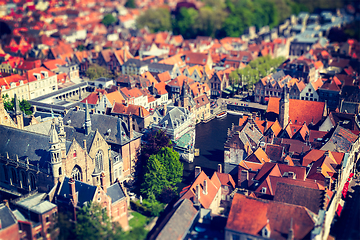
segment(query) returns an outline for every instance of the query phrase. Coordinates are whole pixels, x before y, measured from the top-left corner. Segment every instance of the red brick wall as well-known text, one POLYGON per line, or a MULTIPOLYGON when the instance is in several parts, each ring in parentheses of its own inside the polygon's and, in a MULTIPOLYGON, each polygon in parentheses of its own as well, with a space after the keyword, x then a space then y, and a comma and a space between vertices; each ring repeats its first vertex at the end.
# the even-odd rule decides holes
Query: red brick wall
POLYGON ((1 229, 0 232, 0 239, 13 240, 19 240, 20 238, 19 231, 19 227, 17 223, 13 225, 9 227, 8 227, 5 229, 1 229))
POLYGON ((124 198, 124 199, 113 204, 112 203, 111 209, 112 221, 114 222, 118 222, 125 231, 129 228, 128 221, 128 208, 126 198, 124 198))

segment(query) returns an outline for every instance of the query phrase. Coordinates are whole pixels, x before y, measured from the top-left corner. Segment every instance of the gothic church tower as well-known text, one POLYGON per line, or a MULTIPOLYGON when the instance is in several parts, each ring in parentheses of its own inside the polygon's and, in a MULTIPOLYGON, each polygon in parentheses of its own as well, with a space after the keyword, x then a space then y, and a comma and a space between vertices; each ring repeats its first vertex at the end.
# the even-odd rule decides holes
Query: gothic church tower
POLYGON ((279 122, 283 130, 288 124, 289 122, 289 94, 287 90, 287 86, 285 85, 283 88, 283 93, 279 103, 279 122))
POLYGON ((55 121, 53 121, 50 131, 50 142, 49 140, 50 146, 51 162, 52 174, 54 178, 54 184, 56 184, 63 173, 62 164, 62 160, 61 143, 57 132, 55 126, 55 121))

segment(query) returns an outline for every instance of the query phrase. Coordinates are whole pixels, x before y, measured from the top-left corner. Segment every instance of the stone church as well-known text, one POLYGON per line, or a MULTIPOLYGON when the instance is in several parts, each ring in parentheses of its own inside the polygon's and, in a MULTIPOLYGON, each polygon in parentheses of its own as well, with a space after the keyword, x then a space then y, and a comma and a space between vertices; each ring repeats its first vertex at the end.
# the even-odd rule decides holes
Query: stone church
POLYGON ((88 108, 85 112, 85 120, 82 128, 76 128, 69 125, 64 125, 63 118, 53 118, 48 122, 49 128, 45 128, 44 124, 33 125, 31 129, 24 130, 22 115, 19 108, 15 104, 15 120, 14 122, 4 108, 3 102, 0 99, 0 191, 17 196, 21 194, 25 194, 35 190, 46 192, 50 190, 58 181, 66 176, 95 186, 100 184, 100 177, 101 173, 105 173, 105 184, 108 186, 116 180, 114 176, 114 166, 121 163, 119 154, 113 151, 98 130, 92 130, 90 115, 88 108), (41 133, 41 129, 47 131, 41 133), (35 131, 37 126, 39 131, 35 131))

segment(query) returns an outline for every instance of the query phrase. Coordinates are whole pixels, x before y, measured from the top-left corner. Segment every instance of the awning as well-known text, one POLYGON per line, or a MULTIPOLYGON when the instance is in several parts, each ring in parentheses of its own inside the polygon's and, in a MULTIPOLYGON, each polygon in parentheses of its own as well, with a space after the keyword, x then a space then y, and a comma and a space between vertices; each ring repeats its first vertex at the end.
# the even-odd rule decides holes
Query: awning
POLYGON ((269 101, 269 97, 265 97, 265 101, 269 101))
POLYGON ((223 93, 228 94, 230 94, 230 92, 226 90, 223 90, 223 93))
POLYGON ((342 211, 342 207, 339 203, 336 211, 336 212, 339 217, 340 217, 342 211))

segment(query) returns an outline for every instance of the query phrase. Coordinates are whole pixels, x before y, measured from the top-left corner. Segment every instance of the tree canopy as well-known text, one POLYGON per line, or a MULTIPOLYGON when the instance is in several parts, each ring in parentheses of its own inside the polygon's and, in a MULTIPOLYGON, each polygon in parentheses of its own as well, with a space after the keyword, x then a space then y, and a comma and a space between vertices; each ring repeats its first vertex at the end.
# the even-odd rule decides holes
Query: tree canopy
POLYGON ((94 203, 90 203, 77 210, 76 215, 76 223, 70 223, 66 215, 59 214, 59 222, 60 232, 59 239, 97 240, 100 239, 126 239, 125 234, 122 230, 119 224, 115 222, 111 222, 106 209, 101 208, 101 206, 94 203))
MULTIPOLYGON (((30 115, 34 112, 31 110, 32 106, 27 100, 23 99, 24 100, 19 101, 20 110, 27 115, 30 115)), ((14 111, 14 98, 10 99, 7 93, 2 96, 4 102, 4 106, 5 110, 10 111, 14 111)))
POLYGON ((127 8, 133 8, 133 9, 137 7, 135 1, 136 0, 127 0, 124 6, 127 8))
POLYGON ((106 14, 102 20, 101 23, 105 25, 107 27, 117 22, 117 19, 111 14, 106 14))
POLYGON ((136 21, 136 24, 138 28, 148 27, 151 32, 166 31, 172 30, 171 29, 171 19, 169 10, 164 8, 159 8, 155 9, 151 8, 147 10, 144 13, 138 17, 136 21))
POLYGON ((85 74, 90 80, 95 80, 101 77, 112 78, 114 78, 114 76, 110 71, 103 67, 96 64, 92 64, 87 70, 85 74))

